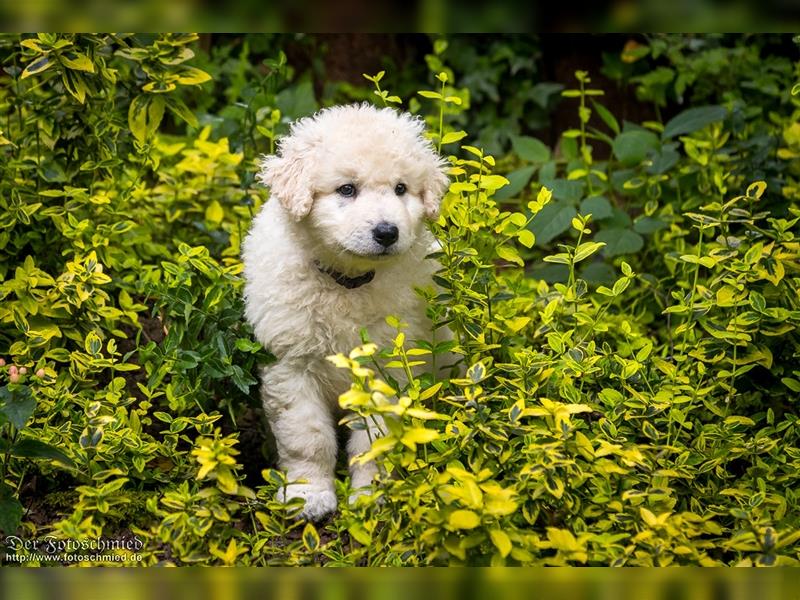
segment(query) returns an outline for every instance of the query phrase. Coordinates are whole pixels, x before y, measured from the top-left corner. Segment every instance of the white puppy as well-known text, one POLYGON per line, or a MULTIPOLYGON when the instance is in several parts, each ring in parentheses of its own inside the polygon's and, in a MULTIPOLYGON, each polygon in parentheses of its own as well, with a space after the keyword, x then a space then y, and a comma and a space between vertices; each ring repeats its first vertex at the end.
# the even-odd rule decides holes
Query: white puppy
MULTIPOLYGON (((424 259, 434 241, 423 220, 437 217, 440 200, 448 185, 444 162, 424 136, 424 123, 413 116, 364 104, 329 108, 293 124, 289 136, 280 140, 278 153, 263 160, 259 177, 270 189, 270 199, 257 216, 243 245, 246 313, 259 341, 279 359, 262 370, 262 400, 277 446, 280 465, 291 483, 282 496, 285 500, 297 497, 305 499, 304 517, 317 520, 336 509, 334 470, 337 457, 336 427, 339 395, 349 388, 349 374, 331 365, 325 358, 337 352, 347 352, 360 343, 360 328, 366 328, 373 342, 388 346, 394 334, 383 319, 394 314, 408 323, 408 339, 431 339, 432 330, 423 301, 412 288, 429 285, 436 263, 424 259)), ((368 487, 376 471, 375 465, 351 466, 351 486, 356 489, 368 487)), ((369 449, 370 441, 367 431, 353 431, 347 447, 350 458, 369 449)))

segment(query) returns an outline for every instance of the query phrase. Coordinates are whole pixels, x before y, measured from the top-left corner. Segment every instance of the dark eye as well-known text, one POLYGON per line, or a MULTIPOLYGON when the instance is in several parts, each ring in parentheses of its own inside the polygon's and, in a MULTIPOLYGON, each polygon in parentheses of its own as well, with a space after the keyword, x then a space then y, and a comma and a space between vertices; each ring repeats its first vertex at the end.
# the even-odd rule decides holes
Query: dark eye
POLYGON ((356 187, 352 184, 346 184, 339 187, 336 191, 342 196, 347 197, 351 197, 355 196, 356 192, 356 187))
POLYGON ((407 190, 406 185, 402 183, 398 183, 395 188, 395 194, 399 196, 401 196, 405 194, 407 190))

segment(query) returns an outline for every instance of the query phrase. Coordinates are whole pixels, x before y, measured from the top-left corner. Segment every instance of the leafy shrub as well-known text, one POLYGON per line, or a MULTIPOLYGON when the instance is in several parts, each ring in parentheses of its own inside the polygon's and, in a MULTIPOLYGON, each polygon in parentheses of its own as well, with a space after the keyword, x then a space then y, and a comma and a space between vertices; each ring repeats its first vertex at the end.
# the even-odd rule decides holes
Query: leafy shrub
MULTIPOLYGON (((434 143, 450 158, 452 183, 434 231, 442 243, 435 289, 422 290, 437 328, 451 328, 453 342, 406 340, 402 314, 388 317, 398 336, 390 348, 376 348, 365 330, 363 346, 330 358, 353 376, 353 387, 339 398, 350 428, 381 414, 388 430, 360 460, 376 459, 383 471, 372 492, 318 525, 293 519, 299 508, 273 500, 286 477, 270 466, 256 410, 256 370, 270 355, 254 341, 242 317, 239 242, 262 197, 252 186, 255 155, 269 151, 289 119, 318 106, 305 74, 293 72, 280 54, 247 82, 248 49, 235 59, 224 49, 194 58, 192 36, 57 36, 1 38, 7 85, 0 85, 0 171, 0 370, 0 530, 32 536, 48 533, 69 538, 136 535, 145 541, 144 564, 329 565, 501 564, 669 565, 796 564, 800 556, 795 481, 800 459, 795 401, 800 390, 800 259, 797 155, 800 102, 792 93, 799 66, 777 55, 766 74, 774 81, 767 111, 742 87, 703 77, 715 55, 683 61, 686 38, 658 38, 647 51, 651 57, 669 55, 674 77, 684 74, 684 96, 699 103, 675 109, 672 87, 664 91, 665 122, 620 123, 585 71, 561 95, 576 108, 578 127, 564 132, 556 150, 516 131, 498 133, 482 106, 494 99, 453 80, 479 58, 440 42, 428 60, 434 89, 424 89, 405 105, 427 118, 434 143), (398 382, 422 355, 460 356, 461 372, 448 381, 426 373, 401 386, 398 382), (484 143, 509 134, 512 150, 492 157, 484 143), (226 89, 201 92, 212 85, 206 71, 225 81, 226 89), (219 96, 234 103, 213 115, 219 96), (465 124, 484 122, 483 131, 464 131, 465 124)), ((620 65, 635 65, 639 97, 651 102, 661 65, 630 62, 621 48, 620 65)), ((378 73, 360 93, 380 104, 402 105, 401 98, 378 73)), ((500 63, 515 64, 514 43, 496 46, 500 63)), ((342 475, 337 492, 346 498, 348 482, 342 475)))

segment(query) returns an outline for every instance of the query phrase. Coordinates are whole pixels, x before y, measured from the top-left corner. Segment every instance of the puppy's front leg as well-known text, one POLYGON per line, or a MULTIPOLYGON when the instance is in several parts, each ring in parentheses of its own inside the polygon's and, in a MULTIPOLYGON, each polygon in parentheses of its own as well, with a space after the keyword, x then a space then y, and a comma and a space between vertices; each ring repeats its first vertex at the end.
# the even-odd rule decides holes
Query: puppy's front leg
POLYGON ((287 501, 293 498, 304 498, 306 503, 301 516, 315 521, 335 511, 337 504, 334 486, 334 474, 337 451, 337 441, 331 409, 323 395, 319 384, 303 361, 282 361, 264 368, 262 380, 262 398, 266 415, 276 441, 280 468, 286 471, 289 484, 278 495, 280 501, 287 501))

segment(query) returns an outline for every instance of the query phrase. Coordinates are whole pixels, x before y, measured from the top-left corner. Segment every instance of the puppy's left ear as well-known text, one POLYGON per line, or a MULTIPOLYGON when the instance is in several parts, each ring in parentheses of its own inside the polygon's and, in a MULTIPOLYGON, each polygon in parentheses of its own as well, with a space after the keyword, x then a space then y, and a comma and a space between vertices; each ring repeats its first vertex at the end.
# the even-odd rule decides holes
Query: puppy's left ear
POLYGON ((422 197, 425 214, 428 219, 433 220, 439 216, 441 201, 449 186, 450 181, 444 170, 445 167, 437 164, 428 177, 423 190, 422 197))
POLYGON ((309 213, 313 202, 313 197, 303 165, 304 163, 301 157, 294 154, 285 152, 282 156, 275 155, 267 156, 261 161, 258 178, 261 182, 270 187, 270 195, 278 200, 286 211, 296 220, 300 220, 309 213))

